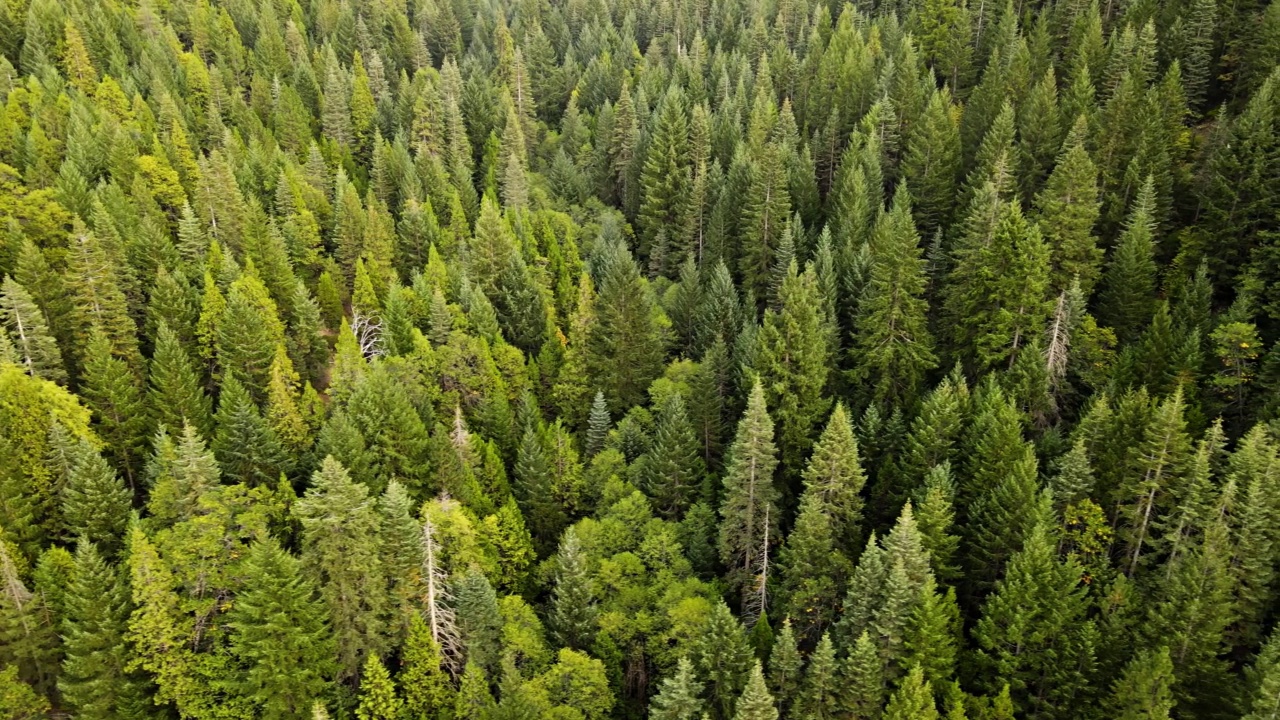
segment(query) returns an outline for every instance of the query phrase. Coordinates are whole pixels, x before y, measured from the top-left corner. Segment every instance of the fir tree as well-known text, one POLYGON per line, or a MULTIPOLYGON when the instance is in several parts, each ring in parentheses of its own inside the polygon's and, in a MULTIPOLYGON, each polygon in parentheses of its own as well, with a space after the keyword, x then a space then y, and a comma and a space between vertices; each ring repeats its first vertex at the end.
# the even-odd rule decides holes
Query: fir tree
POLYGON ((1162 647, 1157 650, 1140 652, 1126 667, 1123 674, 1116 682, 1109 703, 1110 710, 1114 717, 1124 720, 1164 720, 1169 718, 1175 703, 1170 690, 1174 674, 1174 668, 1170 658, 1168 648, 1162 647))
POLYGON ((1153 314, 1156 284, 1155 245, 1156 221, 1153 215, 1155 200, 1153 179, 1148 176, 1134 202, 1128 219, 1105 272, 1099 306, 1103 311, 1100 318, 1115 330, 1120 340, 1132 340, 1146 321, 1153 314))
POLYGON ((404 696, 404 710, 408 717, 418 720, 433 718, 448 720, 453 717, 456 691, 444 669, 440 647, 431 635, 430 628, 420 615, 415 613, 410 619, 408 635, 403 650, 397 682, 404 696))
POLYGON ((707 701, 718 717, 732 717, 735 704, 747 680, 752 654, 743 630, 737 619, 733 617, 727 606, 722 601, 714 605, 700 632, 693 640, 692 660, 701 680, 709 685, 707 701))
POLYGON ((777 520, 777 513, 774 503, 776 492, 773 482, 773 472, 777 463, 773 435, 773 425, 766 408, 764 390, 758 380, 753 387, 746 412, 739 424, 736 438, 730 449, 724 478, 719 547, 721 559, 740 587, 749 587, 767 565, 766 539, 777 520))
POLYGON ((325 459, 312 478, 312 485, 292 510, 302 524, 303 564, 316 580, 332 621, 333 635, 337 644, 338 678, 350 678, 356 675, 364 658, 381 651, 384 646, 385 581, 377 550, 377 519, 366 487, 352 481, 345 468, 330 456, 325 459))
POLYGON ((564 532, 556 559, 555 586, 550 620, 555 634, 562 645, 572 648, 586 648, 596 633, 596 610, 591 578, 588 574, 587 561, 575 530, 571 527, 564 532))
POLYGON ((703 478, 704 470, 701 461, 697 437, 686 413, 683 396, 679 393, 671 393, 662 403, 655 423, 653 444, 650 449, 643 467, 646 478, 644 482, 645 488, 660 514, 672 520, 681 517, 694 498, 703 478))
POLYGON ((360 682, 360 699, 355 714, 358 720, 395 720, 401 717, 403 710, 403 703, 396 693, 393 681, 379 658, 374 654, 370 654, 364 664, 360 682))
POLYGON ((655 720, 698 720, 702 717, 703 703, 699 697, 700 688, 695 676, 692 662, 686 657, 681 657, 677 664, 675 674, 664 679, 657 694, 653 697, 649 716, 655 720))
POLYGON ((824 634, 810 657, 805 672, 804 682, 795 706, 794 711, 797 717, 816 720, 840 717, 840 700, 843 690, 838 671, 834 646, 829 636, 824 634))
POLYGON ((8 331, 15 349, 17 361, 31 374, 49 380, 65 384, 67 376, 61 353, 44 315, 29 292, 10 275, 0 285, 0 322, 8 331))
POLYGON ((216 419, 218 428, 212 446, 221 467, 228 476, 251 485, 272 485, 284 473, 293 467, 273 430, 262 417, 247 390, 232 376, 228 376, 223 384, 216 419))
POLYGON ((914 666, 902 684, 892 695, 884 713, 885 720, 936 720, 939 716, 929 681, 924 678, 923 672, 919 666, 914 666))
POLYGON ((112 354, 110 339, 102 332, 95 331, 90 340, 81 391, 98 424, 98 428, 117 464, 131 483, 140 469, 142 448, 145 443, 147 416, 137 376, 125 362, 112 354))
POLYGON ((188 422, 205 436, 211 437, 213 429, 211 404, 201 385, 200 379, 177 335, 165 322, 161 321, 157 327, 156 345, 150 366, 150 387, 148 393, 148 401, 154 422, 175 432, 188 422))
POLYGON ((105 563, 93 543, 83 539, 77 544, 75 563, 62 603, 62 631, 64 657, 58 686, 64 702, 84 715, 109 717, 114 712, 122 713, 143 698, 141 684, 128 671, 128 654, 124 639, 130 610, 128 592, 113 568, 105 563))
POLYGON ((774 704, 774 700, 768 690, 765 682, 761 664, 757 661, 751 671, 741 695, 737 702, 734 720, 777 720, 779 714, 774 704))
POLYGON ((799 275, 793 262, 788 268, 778 292, 781 311, 767 310, 758 341, 758 353, 755 365, 778 424, 778 436, 784 468, 800 468, 811 447, 813 428, 827 412, 831 401, 824 396, 831 350, 826 344, 827 338, 815 275, 811 267, 799 275))
POLYGON ((237 598, 228 615, 231 654, 247 668, 236 682, 236 691, 254 703, 263 718, 297 717, 310 708, 317 698, 329 690, 331 678, 336 669, 334 644, 329 631, 326 609, 320 601, 313 585, 303 574, 299 562, 279 547, 272 539, 254 545, 246 561, 246 589, 237 598))
POLYGON ((117 549, 129 521, 132 499, 130 492, 110 464, 84 440, 80 440, 72 452, 62 499, 62 515, 69 537, 82 537, 112 552, 117 549))
POLYGON ((855 362, 855 379, 871 381, 874 400, 885 407, 914 401, 925 373, 937 364, 925 318, 929 307, 923 296, 926 286, 925 264, 921 256, 918 237, 911 216, 909 195, 903 185, 897 192, 891 209, 876 222, 870 245, 872 256, 869 279, 864 296, 858 306, 859 319, 851 353, 855 362))
POLYGON ((780 712, 787 713, 798 696, 802 679, 802 660, 790 619, 786 617, 777 636, 768 660, 768 678, 771 691, 778 701, 780 712))

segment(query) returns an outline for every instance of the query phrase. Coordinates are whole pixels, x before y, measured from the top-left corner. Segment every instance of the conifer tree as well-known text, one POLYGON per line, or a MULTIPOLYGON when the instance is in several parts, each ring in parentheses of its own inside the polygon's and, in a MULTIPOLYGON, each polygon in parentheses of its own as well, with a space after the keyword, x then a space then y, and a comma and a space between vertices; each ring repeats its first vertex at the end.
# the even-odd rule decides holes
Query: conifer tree
POLYGON ((955 188, 961 168, 961 150, 958 124, 948 88, 933 91, 918 126, 909 135, 903 165, 903 174, 915 194, 914 217, 923 233, 929 234, 944 226, 951 218, 955 200, 955 188))
POLYGON ((766 408, 763 385, 757 380, 752 390, 746 411, 739 424, 735 440, 729 451, 723 482, 723 499, 720 511, 721 519, 719 547, 721 559, 740 587, 749 587, 767 563, 767 545, 765 540, 778 520, 774 501, 777 493, 773 483, 773 473, 777 463, 775 447, 773 441, 773 424, 766 408))
POLYGON ((741 625, 722 601, 714 605, 701 630, 693 642, 692 660, 700 679, 708 685, 708 703, 718 717, 732 717, 735 703, 746 682, 752 658, 752 653, 741 625))
POLYGON ((1033 522, 1022 548, 1009 562, 1007 570, 987 600, 973 632, 977 647, 976 659, 984 669, 990 691, 995 693, 998 683, 1009 683, 1016 706, 1026 712, 1058 712, 1069 705, 1084 683, 1077 673, 1080 654, 1089 652, 1089 648, 1081 642, 1083 629, 1089 624, 1083 618, 1088 605, 1079 584, 1081 573, 1074 560, 1061 561, 1057 558, 1053 535, 1053 519, 1047 496, 1043 497, 1033 510, 1033 522))
POLYGON ((468 662, 464 671, 456 699, 454 714, 455 718, 487 718, 494 708, 495 703, 488 684, 484 670, 476 663, 468 662))
POLYGON ((885 720, 936 720, 939 716, 930 683, 926 680, 920 667, 915 665, 910 671, 900 687, 892 694, 883 716, 885 720))
POLYGON ((332 621, 333 635, 337 644, 338 678, 350 678, 356 675, 364 658, 380 652, 385 646, 383 634, 386 603, 383 569, 377 553, 377 518, 365 487, 352 481, 346 469, 330 456, 325 459, 312 478, 312 485, 292 510, 302 524, 303 564, 317 581, 332 621))
POLYGON ((555 586, 550 619, 553 631, 563 646, 574 648, 584 648, 589 646, 596 632, 596 609, 592 581, 588 573, 587 560, 575 530, 571 526, 562 537, 556 560, 555 586))
POLYGON ((184 424, 189 423, 207 438, 212 435, 213 428, 211 404, 202 386, 201 380, 177 335, 165 322, 161 321, 157 327, 155 350, 149 367, 150 375, 148 402, 153 420, 157 427, 163 426, 176 433, 184 424))
POLYGON ((655 422, 654 437, 643 468, 646 476, 644 483, 645 489, 660 514, 669 519, 680 518, 694 498, 702 481, 704 472, 697 438, 685 410, 684 398, 679 392, 673 392, 664 399, 655 422))
POLYGON ((779 439, 784 467, 800 468, 810 449, 813 428, 827 412, 830 402, 823 394, 828 373, 830 356, 815 274, 811 267, 799 275, 793 262, 788 269, 778 293, 781 310, 776 313, 771 309, 766 312, 759 338, 756 366, 779 425, 779 439))
POLYGON ((113 568, 104 561, 91 541, 82 539, 77 543, 75 564, 62 601, 62 620, 60 633, 63 639, 64 657, 58 687, 65 703, 86 716, 109 716, 114 712, 123 713, 143 698, 141 684, 128 671, 129 658, 124 640, 130 610, 128 591, 113 568))
POLYGON ((803 473, 805 493, 817 494, 833 524, 833 536, 838 547, 850 553, 860 537, 862 518, 862 500, 860 496, 866 479, 861 463, 851 421, 843 403, 838 402, 814 448, 803 473))
POLYGON ((147 507, 151 520, 162 528, 191 518, 197 513, 200 497, 220 484, 220 469, 212 452, 208 449, 204 440, 190 423, 185 423, 176 445, 167 432, 158 433, 155 443, 155 452, 148 467, 148 473, 151 484, 147 507))
POLYGON ((751 671, 741 695, 737 702, 736 710, 733 716, 734 720, 778 720, 779 714, 774 704, 774 700, 767 688, 760 662, 757 661, 751 671))
POLYGON ((852 716, 860 718, 878 718, 883 703, 884 685, 881 662, 874 642, 867 631, 863 631, 851 645, 848 656, 843 662, 842 675, 845 679, 843 706, 852 716))
POLYGON ((376 654, 370 654, 364 663, 360 684, 360 700, 355 713, 358 720, 394 720, 400 717, 403 710, 403 703, 396 694, 394 684, 388 672, 376 654))
POLYGON ((1167 646, 1154 651, 1142 651, 1127 665, 1122 676, 1116 682, 1109 703, 1111 713, 1117 718, 1125 720, 1166 720, 1176 704, 1170 690, 1174 675, 1174 669, 1167 646))
POLYGON ((997 183, 988 182, 975 196, 962 238, 955 252, 956 266, 950 277, 952 283, 946 302, 954 320, 953 339, 957 347, 968 348, 976 368, 1012 368, 1020 350, 1043 331, 1051 311, 1048 292, 1050 254, 1038 226, 1024 217, 1018 204, 1001 200, 997 183))
POLYGON ((809 659, 805 672, 804 683, 794 709, 797 717, 816 720, 840 717, 840 699, 844 689, 838 671, 834 645, 828 635, 824 634, 809 659))
POLYGON ((222 469, 228 476, 250 485, 273 485, 282 473, 292 469, 292 463, 272 429, 261 415, 245 387, 238 382, 234 376, 228 376, 223 383, 216 419, 218 428, 212 447, 222 469))
POLYGON ((870 244, 872 260, 865 294, 858 306, 859 318, 851 352, 854 362, 856 379, 870 381, 875 402, 885 407, 914 401, 925 373, 936 365, 926 318, 928 305, 923 296, 926 286, 925 264, 921 256, 918 235, 911 217, 910 198, 905 186, 899 186, 891 209, 876 222, 870 244))
POLYGON ((1087 135, 1087 121, 1083 116, 1076 120, 1044 188, 1035 196, 1036 218, 1049 246, 1051 262, 1050 287, 1060 293, 1074 279, 1080 283, 1081 291, 1087 296, 1093 289, 1099 277, 1103 253, 1094 234, 1100 211, 1096 168, 1085 146, 1087 135))
POLYGON ((237 693, 252 701, 263 718, 297 717, 311 707, 317 698, 328 691, 331 678, 336 669, 334 644, 328 626, 326 609, 317 596, 314 586, 303 574, 299 562, 278 546, 273 539, 258 542, 251 550, 246 561, 246 584, 228 615, 231 652, 247 669, 236 682, 237 693))
POLYGON ((0 285, 0 322, 8 332, 16 352, 16 360, 31 374, 49 380, 65 384, 67 376, 61 353, 43 313, 29 292, 10 275, 0 285))
POLYGON ((800 690, 802 678, 802 660, 790 619, 786 617, 776 638, 768 660, 768 679, 771 691, 778 701, 780 712, 788 713, 800 690))
POLYGON ((112 354, 110 339, 103 332, 95 331, 89 342, 81 391, 98 424, 98 431, 106 441, 109 449, 117 464, 132 483, 140 469, 142 449, 145 443, 147 417, 137 376, 125 362, 112 354))
POLYGON ((76 444, 72 452, 62 496, 62 517, 69 537, 81 537, 111 552, 118 548, 129 520, 132 498, 130 492, 110 464, 82 438, 76 444))
POLYGON ((666 351, 666 318, 655 305, 648 285, 641 277, 635 261, 621 242, 615 242, 609 247, 601 249, 599 291, 594 303, 595 319, 586 336, 586 370, 600 385, 611 407, 629 407, 640 401, 650 382, 660 374, 666 351))
POLYGON ((691 181, 688 151, 688 118, 684 95, 679 85, 673 83, 663 96, 657 108, 655 122, 644 159, 640 180, 642 196, 639 218, 639 223, 650 254, 660 257, 659 268, 678 268, 680 261, 678 257, 663 257, 657 239, 664 230, 669 233, 682 226, 686 220, 689 188, 691 181))
POLYGON ((607 402, 602 391, 597 391, 592 402, 588 418, 584 448, 584 455, 588 460, 604 447, 605 439, 611 424, 607 402))
POLYGON ((1127 221, 1105 271, 1099 307, 1102 311, 1100 319, 1114 329, 1120 340, 1133 340, 1145 321, 1153 315, 1156 283, 1155 244, 1156 221, 1153 214, 1155 210, 1155 191, 1152 177, 1148 176, 1134 201, 1127 221))
POLYGON ((839 589, 849 572, 848 562, 838 551, 834 541, 833 520, 815 492, 805 492, 795 525, 778 557, 782 579, 780 590, 803 638, 813 638, 832 621, 832 613, 839 599, 839 589))
POLYGON ((400 670, 396 679, 404 697, 404 709, 407 716, 416 720, 435 718, 446 720, 453 717, 456 692, 443 667, 443 659, 440 648, 433 638, 427 623, 416 613, 410 617, 408 633, 402 653, 400 670))
POLYGON ((783 160, 783 150, 775 143, 770 142, 760 149, 750 165, 749 183, 745 190, 738 221, 745 255, 741 267, 746 287, 758 298, 767 298, 772 271, 776 264, 775 256, 791 213, 791 200, 788 188, 788 179, 783 160))
POLYGON ((692 662, 686 657, 681 657, 677 664, 675 674, 664 679, 658 692, 651 701, 650 717, 656 720, 698 720, 702 717, 703 703, 699 697, 700 691, 692 662))

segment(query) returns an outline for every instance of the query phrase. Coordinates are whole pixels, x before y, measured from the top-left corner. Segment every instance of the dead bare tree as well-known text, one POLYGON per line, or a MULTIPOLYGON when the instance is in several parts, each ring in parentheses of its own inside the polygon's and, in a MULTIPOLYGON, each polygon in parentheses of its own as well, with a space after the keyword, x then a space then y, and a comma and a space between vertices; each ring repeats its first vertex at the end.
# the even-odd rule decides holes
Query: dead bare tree
MULTIPOLYGON (((448 588, 447 575, 441 561, 440 547, 434 536, 434 524, 429 515, 423 522, 421 542, 422 548, 422 579, 423 587, 422 602, 426 620, 433 639, 441 651, 444 665, 455 678, 459 675, 462 655, 460 635, 453 610, 450 606, 452 598, 448 588)), ((451 502, 447 495, 442 495, 443 502, 451 502)))

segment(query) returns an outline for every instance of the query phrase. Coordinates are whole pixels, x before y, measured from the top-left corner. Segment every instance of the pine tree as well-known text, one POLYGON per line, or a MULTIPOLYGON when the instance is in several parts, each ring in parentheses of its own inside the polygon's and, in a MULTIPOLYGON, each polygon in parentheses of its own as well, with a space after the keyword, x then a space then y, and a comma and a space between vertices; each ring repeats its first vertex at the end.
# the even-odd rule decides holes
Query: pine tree
POLYGON ((723 483, 719 548, 721 559, 739 587, 749 588, 767 565, 767 538, 779 518, 774 504, 777 493, 773 483, 773 473, 777 463, 772 421, 766 408, 763 385, 757 380, 752 390, 746 411, 739 424, 735 440, 729 451, 723 483))
POLYGON ((564 532, 556 559, 556 579, 550 620, 553 630, 561 645, 572 648, 586 648, 594 638, 596 630, 596 610, 591 578, 588 574, 587 559, 582 549, 575 530, 571 527, 564 532))
POLYGON ((767 298, 773 268, 776 260, 775 256, 791 213, 791 201, 787 183, 788 179, 783 160, 783 149, 771 141, 759 150, 750 167, 749 184, 742 202, 738 223, 741 234, 741 244, 745 251, 741 266, 746 288, 754 292, 757 298, 767 298))
POLYGON ((81 391, 98 424, 98 430, 105 440, 112 455, 131 483, 140 471, 142 449, 145 443, 147 417, 137 376, 125 362, 112 354, 110 339, 102 332, 96 330, 90 338, 81 391))
POLYGON ((1074 280, 1079 282, 1081 290, 1088 297, 1099 278, 1103 254, 1093 230, 1100 214, 1096 168, 1085 146, 1087 135, 1087 122, 1083 116, 1076 120, 1044 188, 1035 196, 1036 218, 1049 246, 1051 260, 1050 287, 1059 293, 1074 280))
POLYGON ((869 246, 872 254, 869 280, 858 308, 859 318, 851 352, 856 369, 854 379, 871 381, 874 399, 882 407, 914 402, 925 373, 936 365, 926 318, 929 306, 923 297, 927 282, 917 233, 911 215, 909 194, 904 186, 900 186, 894 198, 893 207, 876 222, 869 246))
POLYGON ((10 275, 0 283, 0 322, 8 331, 15 349, 18 362, 32 375, 64 384, 67 380, 67 374, 57 342, 53 336, 43 313, 29 292, 10 275))
POLYGON ((1167 647, 1162 647, 1155 651, 1142 651, 1127 665, 1122 676, 1116 682, 1109 703, 1110 712, 1117 718, 1123 720, 1167 720, 1175 704, 1170 688, 1174 680, 1174 667, 1167 647))
POLYGON ((358 720, 395 720, 400 717, 403 710, 403 703, 396 694, 393 681, 379 658, 374 654, 370 654, 364 664, 360 684, 360 700, 355 713, 358 720))
MULTIPOLYGON (((664 95, 657 109, 655 122, 647 148, 640 179, 642 196, 639 217, 639 224, 649 253, 661 252, 656 241, 660 233, 682 227, 686 220, 689 188, 691 181, 688 151, 688 119, 684 95, 679 85, 673 83, 664 95)), ((680 257, 661 257, 660 268, 679 267, 680 257)))
POLYGON ((58 687, 64 702, 81 715, 107 717, 124 710, 141 698, 141 685, 127 670, 129 658, 124 640, 129 614, 129 593, 113 568, 106 564, 92 542, 83 539, 77 544, 75 564, 62 600, 62 621, 61 628, 64 656, 58 687))
POLYGON ((751 671, 741 695, 737 702, 734 720, 777 720, 779 716, 778 711, 774 704, 774 700, 768 690, 765 682, 761 664, 757 661, 751 671))
POLYGON ((212 447, 224 472, 230 477, 250 485, 274 485, 282 473, 292 469, 292 464, 274 432, 261 415, 245 387, 233 376, 228 376, 223 383, 216 418, 218 428, 212 447))
POLYGON ((330 686, 330 680, 336 669, 334 644, 328 626, 326 609, 317 596, 314 585, 304 576, 299 562, 278 546, 273 539, 258 542, 250 551, 245 566, 245 590, 239 594, 227 617, 231 652, 248 670, 235 682, 236 692, 254 703, 263 718, 300 717, 330 686))
POLYGON ((704 473, 698 441, 685 410, 684 398, 679 392, 673 392, 662 401, 655 424, 653 442, 643 466, 645 490, 661 515, 672 520, 680 518, 694 498, 702 482, 704 473))
POLYGON ((714 605, 700 632, 693 640, 692 660, 700 679, 709 686, 707 701, 717 716, 723 718, 732 717, 735 703, 747 680, 752 654, 742 627, 721 600, 714 605))
POLYGON ((1134 202, 1128 219, 1107 266, 1100 298, 1101 319, 1116 331, 1117 337, 1122 341, 1132 340, 1153 312, 1156 286, 1155 243, 1156 222, 1154 217, 1155 201, 1153 178, 1148 176, 1134 202))
POLYGON ((768 678, 771 691, 777 700, 781 713, 788 713, 800 690, 802 678, 802 660, 790 619, 786 617, 776 638, 768 660, 768 678))
POLYGON ((1042 498, 1033 511, 1033 522, 1022 548, 1010 560, 1006 571, 987 600, 973 632, 977 648, 976 658, 991 693, 1003 683, 1009 683, 1016 705, 1024 712, 1059 712, 1070 704, 1075 693, 1084 686, 1077 672, 1080 652, 1088 652, 1081 644, 1087 602, 1079 585, 1081 571, 1073 560, 1061 561, 1057 557, 1053 533, 1054 520, 1047 496, 1042 498))
POLYGON ((404 697, 404 708, 406 715, 414 720, 450 720, 453 716, 456 693, 443 667, 443 659, 440 648, 431 635, 430 628, 420 615, 415 613, 410 618, 408 634, 401 657, 401 668, 396 679, 404 697))
POLYGON ((312 478, 312 485, 292 510, 302 524, 303 564, 317 581, 332 621, 333 635, 337 643, 338 678, 350 678, 356 676, 364 658, 379 653, 384 646, 384 612, 387 603, 383 570, 377 552, 377 519, 366 487, 352 481, 346 469, 330 456, 325 459, 312 478))
POLYGON ((810 657, 805 673, 804 683, 794 709, 796 717, 815 720, 840 717, 840 700, 844 689, 838 673, 834 646, 829 636, 824 634, 810 657))
POLYGON ((80 439, 72 452, 62 499, 62 517, 69 537, 81 537, 113 553, 118 547, 130 518, 132 495, 112 467, 87 441, 80 439))
POLYGON ((933 93, 918 126, 910 133, 903 162, 903 175, 915 194, 914 215, 917 224, 926 235, 945 226, 951 218, 955 200, 955 188, 961 168, 961 152, 958 122, 949 90, 945 87, 933 93))
POLYGON ((813 428, 827 412, 830 401, 823 393, 828 375, 831 349, 827 347, 827 337, 816 278, 811 267, 798 275, 792 262, 779 290, 780 312, 767 310, 758 341, 758 353, 755 364, 779 425, 779 442, 784 468, 800 468, 811 447, 813 428))
POLYGON ((703 703, 699 697, 700 688, 695 676, 692 662, 686 657, 681 657, 677 664, 675 674, 664 679, 657 694, 651 700, 649 717, 655 720, 698 720, 702 717, 703 703))
POLYGON ((154 352, 150 365, 148 400, 153 420, 157 427, 163 426, 175 432, 188 422, 204 436, 211 437, 213 432, 212 411, 210 401, 203 388, 199 377, 177 335, 165 322, 158 323, 154 352))
POLYGON ((930 682, 925 679, 923 672, 918 665, 911 669, 903 683, 892 695, 883 715, 885 720, 935 720, 939 717, 930 682))

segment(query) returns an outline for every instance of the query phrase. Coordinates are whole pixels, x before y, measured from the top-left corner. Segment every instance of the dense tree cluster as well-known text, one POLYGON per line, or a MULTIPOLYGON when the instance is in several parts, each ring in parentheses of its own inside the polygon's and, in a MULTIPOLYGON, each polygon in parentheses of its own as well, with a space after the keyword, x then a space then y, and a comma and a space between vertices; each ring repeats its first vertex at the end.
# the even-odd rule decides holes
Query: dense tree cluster
POLYGON ((0 4, 0 715, 6 718, 476 720, 924 720, 1276 718, 1280 698, 1280 204, 1280 3, 1257 0, 1002 2, 515 0, 9 0, 0 4))

